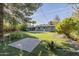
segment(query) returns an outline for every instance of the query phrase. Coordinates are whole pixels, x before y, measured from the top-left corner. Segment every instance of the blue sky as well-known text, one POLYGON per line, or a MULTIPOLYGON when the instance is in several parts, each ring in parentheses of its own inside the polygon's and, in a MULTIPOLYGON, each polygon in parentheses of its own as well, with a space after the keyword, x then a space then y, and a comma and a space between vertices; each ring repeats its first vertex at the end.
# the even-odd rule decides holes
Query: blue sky
POLYGON ((72 7, 68 4, 63 4, 65 3, 61 4, 63 3, 44 3, 46 4, 42 4, 44 5, 42 6, 36 11, 32 17, 32 19, 36 21, 38 25, 39 24, 46 24, 50 21, 54 19, 57 14, 60 18, 61 19, 65 18, 72 15, 72 11, 73 11, 72 7))

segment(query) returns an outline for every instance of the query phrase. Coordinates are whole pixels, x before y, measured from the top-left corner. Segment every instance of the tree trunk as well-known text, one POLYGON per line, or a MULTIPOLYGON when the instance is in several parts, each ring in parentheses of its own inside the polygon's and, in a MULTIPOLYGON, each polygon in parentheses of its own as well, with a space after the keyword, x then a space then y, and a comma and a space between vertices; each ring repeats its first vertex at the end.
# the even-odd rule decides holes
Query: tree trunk
POLYGON ((76 39, 69 34, 68 33, 64 33, 67 37, 68 38, 75 41, 78 39, 76 39))
POLYGON ((3 41, 3 3, 0 3, 0 41, 3 41))

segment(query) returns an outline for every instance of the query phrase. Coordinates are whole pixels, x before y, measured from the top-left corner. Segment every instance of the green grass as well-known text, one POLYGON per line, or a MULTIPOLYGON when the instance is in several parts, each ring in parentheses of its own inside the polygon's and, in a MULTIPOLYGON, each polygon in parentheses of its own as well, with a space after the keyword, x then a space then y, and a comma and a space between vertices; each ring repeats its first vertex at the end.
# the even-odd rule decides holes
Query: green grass
POLYGON ((30 38, 36 38, 40 40, 42 40, 41 43, 30 53, 25 51, 21 51, 21 50, 8 46, 9 43, 9 40, 6 40, 4 43, 0 43, 0 55, 14 55, 15 56, 15 55, 21 55, 21 54, 25 56, 37 56, 37 55, 41 55, 41 56, 59 55, 59 56, 63 56, 63 55, 79 55, 79 53, 74 53, 72 54, 73 51, 75 51, 75 49, 72 46, 68 44, 68 42, 67 43, 65 38, 57 38, 57 37, 55 37, 55 35, 56 33, 55 32, 19 32, 19 35, 21 38, 17 38, 15 34, 17 34, 18 37, 18 34, 17 34, 18 32, 14 32, 14 33, 12 33, 12 36, 15 35, 15 38, 12 37, 10 38, 11 42, 14 42, 14 41, 20 40, 21 38, 27 38, 30 37, 30 38), (48 45, 49 42, 53 41, 55 43, 56 49, 53 50, 51 52, 50 47, 48 45), (66 52, 62 50, 58 50, 59 48, 66 48, 70 50, 68 52, 66 52), (20 35, 24 35, 21 37, 20 35), (4 54, 4 53, 8 53, 8 54, 4 54), (5 44, 7 44, 6 46, 5 44), (23 37, 23 36, 25 36, 23 37), (13 39, 12 39, 13 38, 13 39))
POLYGON ((69 43, 65 41, 67 40, 62 38, 58 38, 52 35, 54 35, 57 33, 53 32, 47 32, 35 33, 31 32, 33 33, 29 32, 28 33, 28 34, 42 40, 45 40, 49 42, 54 41, 55 44, 64 48, 69 46, 64 45, 69 43))

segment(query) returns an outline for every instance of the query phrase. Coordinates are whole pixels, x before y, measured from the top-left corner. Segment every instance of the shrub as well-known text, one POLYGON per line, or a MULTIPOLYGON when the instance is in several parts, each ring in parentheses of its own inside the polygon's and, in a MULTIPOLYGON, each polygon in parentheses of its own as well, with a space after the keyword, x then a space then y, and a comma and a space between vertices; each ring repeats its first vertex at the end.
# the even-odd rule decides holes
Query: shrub
POLYGON ((78 31, 79 27, 79 26, 78 22, 79 24, 79 20, 75 18, 71 17, 70 18, 66 18, 61 22, 58 24, 57 23, 56 30, 58 33, 64 33, 68 38, 72 38, 72 39, 74 38, 70 35, 73 31, 74 32, 78 31))
POLYGON ((48 45, 52 51, 53 50, 55 49, 55 43, 52 41, 48 43, 48 45))
POLYGON ((26 31, 27 27, 27 25, 26 24, 22 24, 20 27, 20 30, 25 31, 26 31))
POLYGON ((27 35, 25 33, 21 32, 17 32, 15 33, 11 33, 9 37, 10 37, 10 40, 21 39, 26 37, 27 35))
POLYGON ((9 32, 11 28, 10 23, 6 21, 5 22, 4 20, 3 25, 4 32, 9 32))

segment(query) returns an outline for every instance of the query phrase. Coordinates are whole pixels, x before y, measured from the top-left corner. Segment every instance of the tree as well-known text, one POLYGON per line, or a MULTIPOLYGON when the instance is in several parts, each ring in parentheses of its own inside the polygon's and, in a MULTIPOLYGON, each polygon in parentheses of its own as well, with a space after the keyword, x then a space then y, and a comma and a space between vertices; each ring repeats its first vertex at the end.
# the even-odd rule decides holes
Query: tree
POLYGON ((3 39, 3 14, 4 16, 3 11, 3 6, 4 6, 1 2, 0 4, 0 41, 4 40, 3 39))
POLYGON ((32 21, 33 27, 34 25, 35 23, 36 25, 36 21, 32 21))
MULTIPOLYGON (((34 3, 36 4, 28 3, 20 3, 16 4, 18 3, 13 4, 15 3, 11 3, 9 4, 5 4, 5 9, 4 7, 5 14, 8 14, 9 16, 10 17, 14 19, 16 19, 17 23, 18 22, 21 20, 26 22, 30 19, 32 18, 28 17, 34 14, 33 13, 42 5, 40 4, 34 3), (19 17, 19 21, 18 19, 19 17)), ((6 16, 7 16, 8 15, 6 15, 6 16)))
POLYGON ((73 15, 74 17, 79 18, 79 4, 74 3, 72 4, 71 5, 71 6, 73 9, 74 10, 73 15))
MULTIPOLYGON (((73 13, 73 17, 77 18, 79 21, 79 4, 74 3, 72 4, 71 5, 74 11, 73 13)), ((79 35, 79 29, 78 30, 76 30, 79 35)), ((78 27, 79 28, 78 26, 79 26, 79 24, 78 22, 77 29, 78 27)))
POLYGON ((26 31, 27 29, 27 27, 26 29, 27 25, 23 23, 20 25, 20 30, 22 31, 26 31))
POLYGON ((70 34, 75 31, 78 30, 79 26, 77 26, 79 22, 79 20, 73 17, 69 17, 71 18, 66 18, 61 22, 58 24, 57 23, 56 29, 58 33, 64 33, 67 37, 72 38, 74 37, 70 37, 72 36, 70 34))
POLYGON ((35 3, 34 4, 28 3, 17 3, 13 4, 15 3, 6 4, 8 3, 4 4, 5 8, 4 6, 5 19, 5 20, 9 20, 9 21, 11 24, 13 29, 16 29, 16 27, 18 24, 19 23, 23 22, 25 25, 25 23, 29 23, 31 19, 31 17, 29 16, 33 15, 33 13, 43 4, 39 4, 35 3))
POLYGON ((57 25, 60 21, 60 19, 58 15, 57 14, 53 20, 48 23, 51 25, 57 25))
POLYGON ((53 21, 51 21, 47 24, 51 25, 55 25, 53 23, 53 21))
POLYGON ((54 20, 59 22, 60 20, 59 16, 57 14, 54 19, 54 20))
POLYGON ((38 3, 40 4, 34 3, 35 4, 29 3, 8 3, 10 4, 6 3, 0 3, 0 38, 3 38, 3 31, 4 33, 3 28, 3 19, 6 20, 8 20, 12 26, 11 27, 14 25, 15 27, 18 23, 22 22, 25 23, 26 22, 27 23, 29 19, 30 21, 31 17, 29 16, 33 15, 33 13, 43 4, 38 3), (16 25, 13 24, 17 23, 16 24, 16 25))

